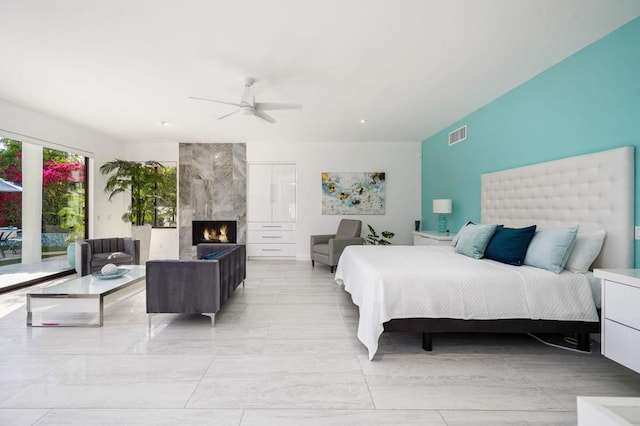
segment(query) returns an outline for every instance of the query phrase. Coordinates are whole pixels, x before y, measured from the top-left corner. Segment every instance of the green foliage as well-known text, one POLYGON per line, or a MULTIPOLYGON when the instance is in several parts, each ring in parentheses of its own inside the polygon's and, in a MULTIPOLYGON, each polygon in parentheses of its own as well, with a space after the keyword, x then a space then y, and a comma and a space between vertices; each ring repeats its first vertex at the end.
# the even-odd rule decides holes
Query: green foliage
POLYGON ((380 236, 371 225, 367 225, 369 229, 369 234, 365 238, 368 243, 372 245, 391 245, 391 242, 388 240, 395 236, 395 233, 388 231, 382 231, 380 236))
POLYGON ((164 174, 164 166, 156 161, 137 162, 117 159, 101 165, 100 170, 103 175, 110 175, 106 183, 104 191, 109 194, 109 201, 117 194, 126 193, 131 194, 131 204, 128 211, 122 215, 122 220, 137 225, 142 225, 153 222, 153 217, 156 199, 162 194, 165 183, 164 174))
MULTIPOLYGON (((84 180, 83 172, 84 170, 83 157, 73 154, 43 147, 43 154, 42 177, 43 181, 42 192, 42 220, 43 230, 63 228, 61 211, 68 206, 74 193, 84 180), (76 174, 77 179, 72 178, 76 174)), ((0 177, 16 183, 22 183, 22 143, 16 140, 4 138, 0 138, 0 177)), ((22 205, 22 193, 0 193, 0 224, 10 224, 21 227, 22 205)), ((84 222, 84 207, 80 221, 84 222)))

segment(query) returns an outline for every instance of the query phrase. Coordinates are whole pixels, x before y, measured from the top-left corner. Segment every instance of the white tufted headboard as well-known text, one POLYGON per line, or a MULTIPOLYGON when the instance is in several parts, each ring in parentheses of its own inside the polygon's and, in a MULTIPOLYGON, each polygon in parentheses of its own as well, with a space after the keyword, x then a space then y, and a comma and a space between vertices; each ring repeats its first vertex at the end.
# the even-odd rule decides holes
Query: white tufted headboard
POLYGON ((496 172, 483 174, 481 178, 481 223, 499 223, 507 226, 518 227, 536 224, 540 229, 580 224, 580 231, 604 229, 606 233, 604 245, 600 255, 594 263, 593 267, 620 268, 633 268, 634 261, 634 147, 625 147, 496 172))

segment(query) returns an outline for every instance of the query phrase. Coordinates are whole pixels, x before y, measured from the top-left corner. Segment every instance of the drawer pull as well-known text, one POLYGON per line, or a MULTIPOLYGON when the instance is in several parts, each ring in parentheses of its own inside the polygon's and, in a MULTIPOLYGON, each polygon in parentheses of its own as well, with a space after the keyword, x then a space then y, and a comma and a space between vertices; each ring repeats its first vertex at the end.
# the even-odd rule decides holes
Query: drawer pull
POLYGON ((267 239, 280 239, 283 237, 281 236, 263 236, 260 238, 267 239))
POLYGON ((282 251, 282 249, 262 249, 262 251, 282 251))
POLYGON ((282 228, 282 225, 262 225, 263 228, 282 228))

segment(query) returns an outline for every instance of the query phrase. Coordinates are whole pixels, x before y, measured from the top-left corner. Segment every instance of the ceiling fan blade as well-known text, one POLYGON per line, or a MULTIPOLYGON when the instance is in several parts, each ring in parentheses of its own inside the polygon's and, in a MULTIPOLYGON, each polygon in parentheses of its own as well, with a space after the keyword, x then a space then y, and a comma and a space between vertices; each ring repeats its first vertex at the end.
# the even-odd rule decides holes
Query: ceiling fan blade
POLYGON ((218 120, 220 120, 235 114, 240 112, 242 110, 240 109, 239 109, 232 112, 219 117, 218 116, 218 120))
POLYGON ((195 97, 189 97, 189 99, 201 100, 206 101, 213 102, 230 105, 240 107, 244 106, 243 105, 238 103, 229 102, 211 99, 195 97))
POLYGON ((265 112, 260 110, 255 109, 255 116, 256 116, 272 124, 276 123, 276 120, 265 112))
POLYGON ((267 103, 259 102, 255 104, 257 109, 264 110, 277 110, 298 109, 303 109, 303 104, 283 103, 267 103))

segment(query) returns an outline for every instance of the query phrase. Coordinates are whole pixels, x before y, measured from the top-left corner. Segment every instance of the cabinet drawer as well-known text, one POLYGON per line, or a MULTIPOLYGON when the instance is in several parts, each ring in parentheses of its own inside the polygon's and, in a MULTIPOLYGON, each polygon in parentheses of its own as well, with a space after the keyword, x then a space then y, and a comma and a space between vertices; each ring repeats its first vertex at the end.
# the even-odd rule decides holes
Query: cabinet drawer
POLYGON ((264 231, 255 231, 251 230, 247 235, 248 243, 295 243, 295 231, 276 231, 272 230, 264 231))
POLYGON ((296 222, 248 222, 248 231, 267 231, 271 230, 271 231, 275 230, 280 231, 291 231, 295 230, 296 222))
POLYGON ((640 357, 637 356, 640 352, 640 331, 630 328, 607 319, 605 319, 603 325, 603 333, 604 343, 602 351, 603 355, 637 372, 640 372, 640 357))
POLYGON ((250 257, 296 257, 296 244, 247 244, 247 255, 250 257))
POLYGON ((604 308, 604 314, 605 318, 613 320, 619 323, 627 325, 640 331, 640 312, 638 308, 640 305, 640 289, 630 286, 610 281, 605 281, 603 303, 605 303, 604 308))

